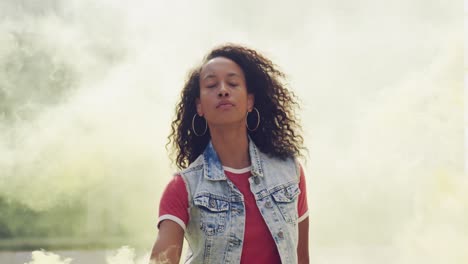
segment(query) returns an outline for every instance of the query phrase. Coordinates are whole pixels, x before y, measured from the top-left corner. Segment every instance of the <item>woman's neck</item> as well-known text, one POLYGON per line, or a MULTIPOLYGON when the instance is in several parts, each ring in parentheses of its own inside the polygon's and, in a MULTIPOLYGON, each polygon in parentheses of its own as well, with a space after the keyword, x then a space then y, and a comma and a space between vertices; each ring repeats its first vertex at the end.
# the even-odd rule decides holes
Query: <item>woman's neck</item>
POLYGON ((214 148, 223 166, 232 167, 230 168, 239 169, 244 168, 250 166, 250 161, 248 144, 248 139, 246 129, 224 129, 210 128, 211 139, 214 148))

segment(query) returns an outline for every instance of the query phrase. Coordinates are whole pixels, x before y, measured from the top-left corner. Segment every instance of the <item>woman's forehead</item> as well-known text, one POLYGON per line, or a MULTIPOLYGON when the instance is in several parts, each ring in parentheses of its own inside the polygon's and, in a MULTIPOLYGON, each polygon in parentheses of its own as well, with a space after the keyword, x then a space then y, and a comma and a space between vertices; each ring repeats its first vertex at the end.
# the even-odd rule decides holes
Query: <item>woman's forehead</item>
POLYGON ((217 57, 210 60, 203 65, 201 71, 201 78, 203 79, 209 75, 218 75, 216 74, 230 75, 234 76, 235 75, 243 76, 244 75, 242 70, 238 64, 231 60, 227 58, 223 57, 217 57))

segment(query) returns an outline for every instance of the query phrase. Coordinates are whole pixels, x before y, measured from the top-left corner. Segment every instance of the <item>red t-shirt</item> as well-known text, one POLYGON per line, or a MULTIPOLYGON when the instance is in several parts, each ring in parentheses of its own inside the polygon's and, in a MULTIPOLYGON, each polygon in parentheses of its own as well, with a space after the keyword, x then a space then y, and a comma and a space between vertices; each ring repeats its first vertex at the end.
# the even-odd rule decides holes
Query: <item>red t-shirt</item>
MULTIPOLYGON (((245 210, 245 229, 243 246, 242 250, 241 263, 281 263, 279 254, 276 245, 262 216, 256 204, 255 198, 250 189, 250 185, 248 178, 251 176, 250 167, 242 169, 235 169, 224 167, 226 176, 229 178, 244 196, 245 210)), ((177 223, 185 230, 190 218, 189 213, 188 195, 183 178, 177 174, 168 184, 163 194, 160 202, 158 226, 164 220, 168 219, 177 223)), ((302 167, 300 169, 300 178, 299 187, 301 191, 298 199, 298 223, 307 218, 308 212, 305 177, 302 167)))

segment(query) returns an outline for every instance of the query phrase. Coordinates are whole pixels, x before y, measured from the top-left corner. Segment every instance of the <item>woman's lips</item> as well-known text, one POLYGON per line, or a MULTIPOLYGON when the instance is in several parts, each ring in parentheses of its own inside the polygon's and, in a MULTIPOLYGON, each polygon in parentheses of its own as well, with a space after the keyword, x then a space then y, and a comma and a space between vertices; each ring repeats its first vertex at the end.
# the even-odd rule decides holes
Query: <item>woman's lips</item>
POLYGON ((217 108, 223 109, 227 109, 232 107, 235 105, 232 103, 227 101, 223 101, 219 103, 218 104, 216 107, 217 108))
POLYGON ((219 106, 218 106, 217 110, 218 109, 226 110, 231 108, 234 106, 231 104, 223 104, 219 106))

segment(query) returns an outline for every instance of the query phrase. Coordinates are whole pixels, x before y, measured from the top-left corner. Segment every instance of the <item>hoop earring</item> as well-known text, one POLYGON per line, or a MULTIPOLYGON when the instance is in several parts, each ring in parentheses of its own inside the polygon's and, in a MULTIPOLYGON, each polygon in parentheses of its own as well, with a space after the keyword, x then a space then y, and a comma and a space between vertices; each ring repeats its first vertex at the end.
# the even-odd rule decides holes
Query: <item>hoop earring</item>
POLYGON ((207 130, 207 123, 206 121, 203 117, 203 120, 205 120, 205 128, 203 132, 204 133, 199 134, 196 132, 194 122, 195 124, 195 117, 198 115, 195 113, 192 119, 192 130, 196 136, 200 136, 198 137, 205 135, 205 134, 207 130))
MULTIPOLYGON (((260 122, 260 115, 258 110, 256 110, 258 109, 254 107, 253 110, 255 110, 257 114, 257 123, 255 127, 256 128, 250 129, 252 128, 249 128, 247 120, 247 118, 246 119, 246 126, 248 130, 253 132, 254 131, 258 129, 260 122)), ((252 112, 248 112, 247 115, 248 118, 249 113, 250 113, 252 112)))

